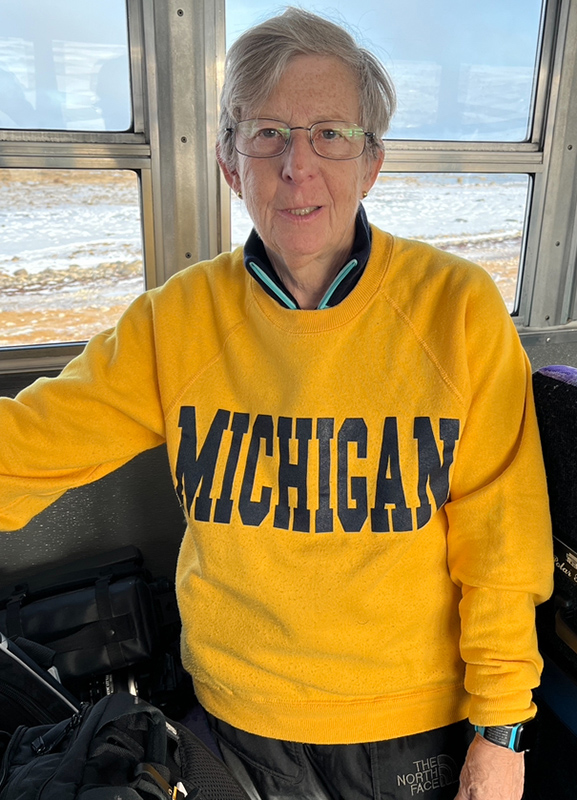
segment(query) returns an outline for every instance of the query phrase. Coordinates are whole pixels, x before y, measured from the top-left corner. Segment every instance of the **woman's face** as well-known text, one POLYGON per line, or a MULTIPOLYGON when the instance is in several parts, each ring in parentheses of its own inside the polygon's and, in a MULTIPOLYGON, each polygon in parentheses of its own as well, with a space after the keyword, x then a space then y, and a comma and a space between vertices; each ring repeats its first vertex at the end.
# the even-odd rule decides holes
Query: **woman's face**
MULTIPOLYGON (((238 167, 232 172, 222 165, 225 176, 235 192, 241 192, 252 220, 274 264, 281 263, 295 274, 313 263, 330 272, 340 267, 350 252, 353 243, 355 217, 363 191, 368 191, 376 179, 383 158, 376 160, 366 153, 354 160, 331 160, 318 156, 311 147, 307 130, 292 131, 290 145, 282 155, 271 158, 252 158, 238 154, 238 167)), ((289 64, 274 91, 260 108, 243 113, 243 118, 258 117, 279 120, 290 125, 308 127, 321 120, 341 120, 357 123, 359 119, 358 94, 355 79, 349 68, 336 58, 309 55, 295 57, 289 64)))

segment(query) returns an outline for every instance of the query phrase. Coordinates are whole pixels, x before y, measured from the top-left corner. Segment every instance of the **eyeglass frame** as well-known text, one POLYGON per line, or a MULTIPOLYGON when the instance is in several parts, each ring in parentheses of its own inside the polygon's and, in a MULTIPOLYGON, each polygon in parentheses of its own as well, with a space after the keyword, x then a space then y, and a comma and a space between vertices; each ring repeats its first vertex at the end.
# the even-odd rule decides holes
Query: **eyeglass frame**
POLYGON ((314 153, 318 156, 325 159, 338 161, 353 160, 359 158, 366 152, 367 140, 374 143, 376 142, 376 133, 365 131, 362 127, 356 123, 348 123, 357 127, 363 134, 363 149, 358 155, 344 158, 336 158, 319 154, 313 143, 311 131, 315 126, 328 122, 340 122, 347 123, 346 120, 321 120, 312 124, 310 127, 300 126, 291 127, 282 121, 272 118, 257 117, 237 121, 234 126, 225 128, 225 130, 228 134, 236 134, 236 127, 243 122, 249 122, 260 119, 281 123, 289 133, 283 148, 280 152, 273 155, 255 155, 244 153, 237 148, 235 135, 234 148, 237 153, 246 157, 264 159, 277 157, 285 153, 291 141, 293 130, 303 130, 308 132, 309 143, 314 153))

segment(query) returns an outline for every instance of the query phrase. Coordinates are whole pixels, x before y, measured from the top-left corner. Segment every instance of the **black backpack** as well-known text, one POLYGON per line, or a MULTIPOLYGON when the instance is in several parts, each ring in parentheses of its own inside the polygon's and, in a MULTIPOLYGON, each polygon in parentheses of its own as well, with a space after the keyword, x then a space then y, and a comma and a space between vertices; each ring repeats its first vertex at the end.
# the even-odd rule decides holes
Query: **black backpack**
POLYGON ((168 720, 159 709, 127 693, 118 693, 103 698, 94 705, 85 705, 70 718, 55 724, 32 727, 20 726, 11 737, 6 736, 0 772, 0 800, 137 800, 248 800, 248 796, 225 765, 190 731, 179 723, 168 720))

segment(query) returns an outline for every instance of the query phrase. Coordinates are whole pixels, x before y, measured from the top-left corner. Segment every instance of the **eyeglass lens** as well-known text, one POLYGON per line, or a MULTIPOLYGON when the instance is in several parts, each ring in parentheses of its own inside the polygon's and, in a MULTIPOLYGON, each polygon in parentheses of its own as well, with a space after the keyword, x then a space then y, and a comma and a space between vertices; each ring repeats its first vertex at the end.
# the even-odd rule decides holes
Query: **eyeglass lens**
MULTIPOLYGON (((315 124, 308 129, 311 145, 317 154, 328 159, 344 160, 357 158, 364 152, 366 139, 364 130, 355 124, 341 121, 324 121, 315 124)), ((282 154, 286 148, 291 136, 291 130, 289 126, 278 121, 266 119, 253 119, 239 122, 236 126, 236 149, 240 153, 248 156, 266 158, 282 154)))

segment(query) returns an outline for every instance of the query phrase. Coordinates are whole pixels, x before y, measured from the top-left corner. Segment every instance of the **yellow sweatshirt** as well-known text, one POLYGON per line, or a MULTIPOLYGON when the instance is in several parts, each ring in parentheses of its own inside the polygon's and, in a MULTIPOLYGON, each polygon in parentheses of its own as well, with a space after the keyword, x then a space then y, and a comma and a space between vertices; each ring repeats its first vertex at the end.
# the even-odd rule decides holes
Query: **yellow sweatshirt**
POLYGON ((210 712, 240 728, 265 736, 315 743, 364 742, 415 733, 466 718, 480 725, 512 723, 532 716, 531 688, 538 684, 541 665, 534 629, 534 605, 549 596, 552 583, 552 554, 545 480, 531 394, 531 371, 512 322, 490 277, 481 268, 420 243, 397 239, 374 228, 372 254, 357 287, 338 306, 320 311, 296 311, 282 308, 245 272, 241 249, 190 268, 136 300, 113 330, 96 336, 56 380, 41 379, 15 398, 0 400, 0 529, 17 529, 71 487, 97 480, 144 450, 166 441, 176 489, 189 519, 177 566, 177 588, 183 623, 183 661, 192 674, 199 699, 210 712))

